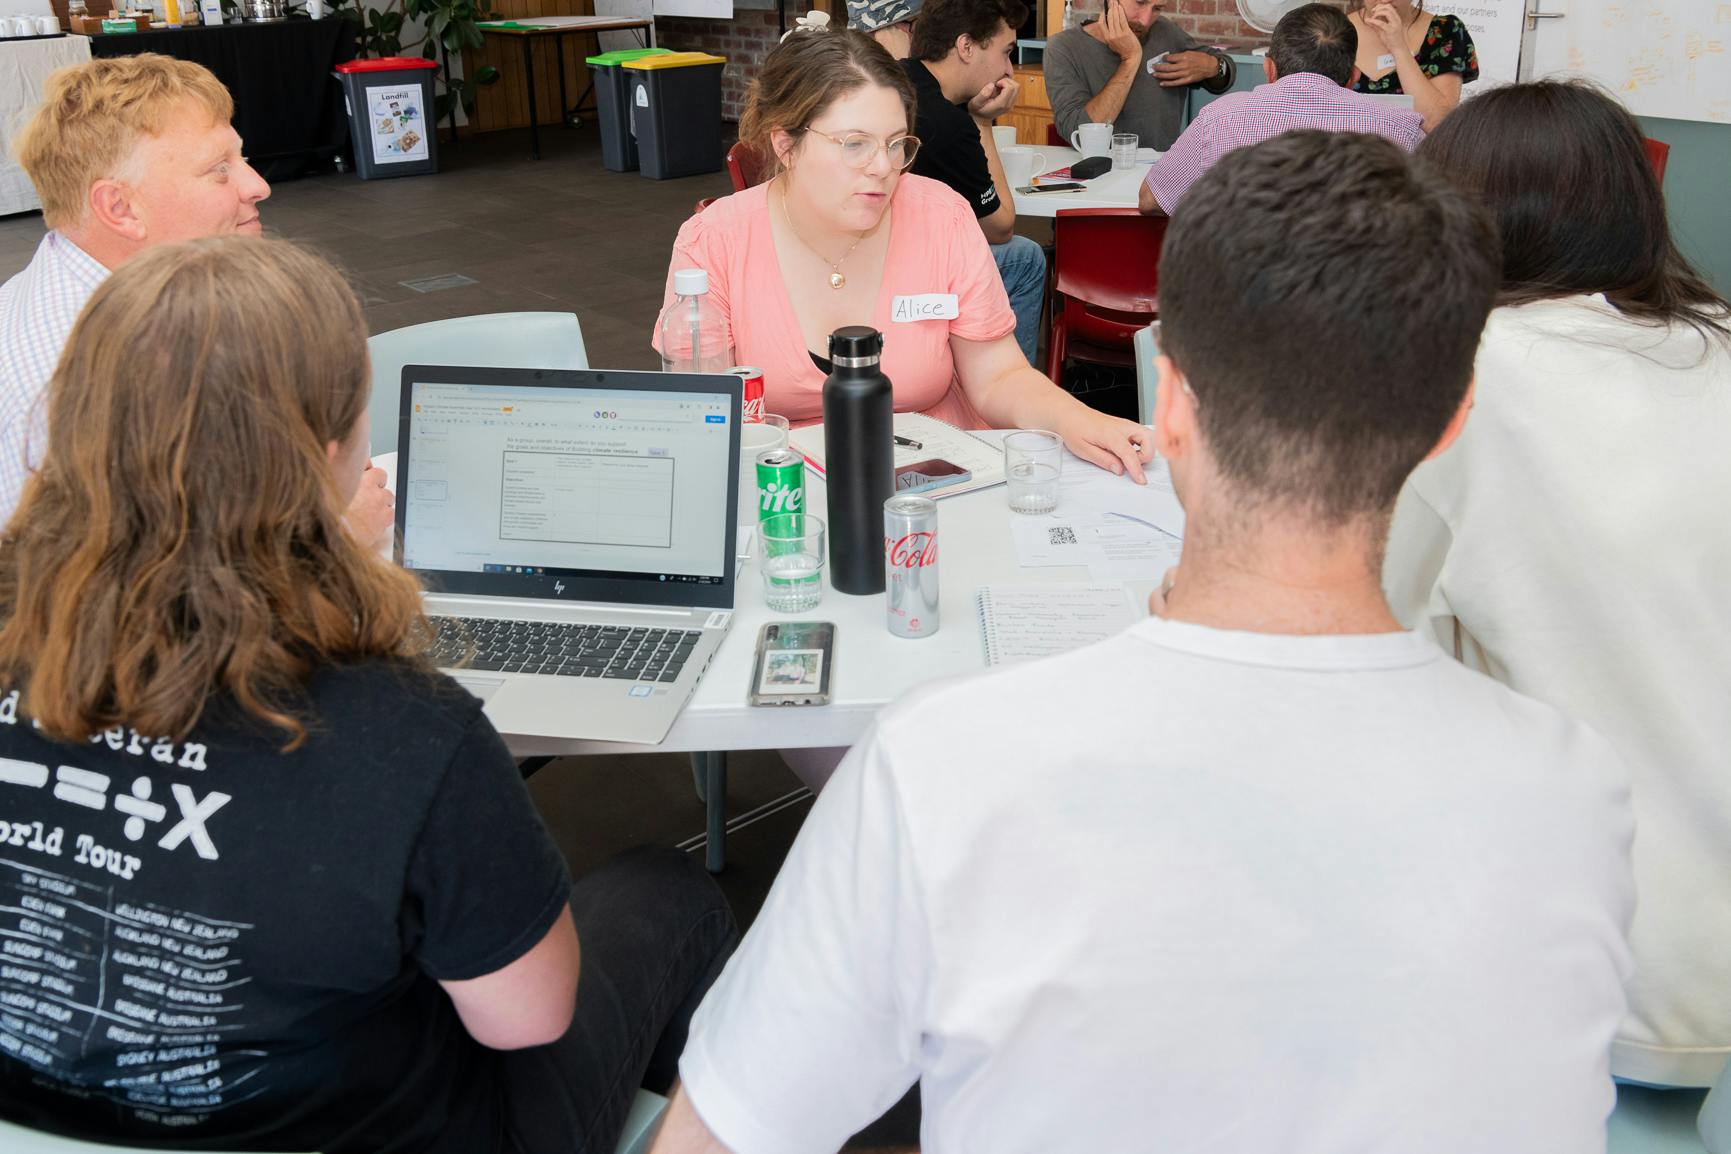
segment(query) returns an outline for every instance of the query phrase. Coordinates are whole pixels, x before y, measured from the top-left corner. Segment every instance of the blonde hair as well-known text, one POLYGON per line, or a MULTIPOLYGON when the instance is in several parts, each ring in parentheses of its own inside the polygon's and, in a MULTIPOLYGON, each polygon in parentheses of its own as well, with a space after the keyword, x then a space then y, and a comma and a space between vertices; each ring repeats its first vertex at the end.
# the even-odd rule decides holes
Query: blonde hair
POLYGON ((17 139, 15 154, 37 189, 47 227, 57 229, 75 225, 83 218, 89 190, 95 181, 119 176, 141 138, 161 135, 190 100, 223 125, 233 117, 233 100, 224 85, 202 65, 152 53, 95 60, 56 71, 47 79, 45 99, 17 139))
POLYGON ((81 316, 49 388, 48 450, 0 544, 0 683, 23 690, 30 714, 51 737, 74 742, 118 725, 178 741, 194 728, 210 698, 223 696, 297 745, 306 730, 297 708, 307 679, 320 666, 417 655, 428 637, 414 578, 370 553, 347 531, 326 445, 348 440, 367 405, 369 374, 364 317, 352 291, 326 261, 286 242, 231 236, 160 246, 128 261, 96 291, 81 316))

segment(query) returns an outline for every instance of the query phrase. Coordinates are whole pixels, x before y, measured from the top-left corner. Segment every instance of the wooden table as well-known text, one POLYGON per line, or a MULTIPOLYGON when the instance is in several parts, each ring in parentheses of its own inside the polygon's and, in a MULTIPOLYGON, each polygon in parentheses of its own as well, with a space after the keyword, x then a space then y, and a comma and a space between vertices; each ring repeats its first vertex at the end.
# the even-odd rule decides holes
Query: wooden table
POLYGON ((558 61, 561 119, 565 124, 593 88, 593 80, 574 106, 567 103, 563 50, 564 37, 574 34, 591 34, 607 31, 635 31, 646 47, 654 47, 656 35, 653 18, 581 15, 547 17, 478 23, 477 27, 484 36, 514 37, 521 42, 531 135, 531 157, 540 160, 533 52, 534 40, 539 37, 553 37, 558 61))

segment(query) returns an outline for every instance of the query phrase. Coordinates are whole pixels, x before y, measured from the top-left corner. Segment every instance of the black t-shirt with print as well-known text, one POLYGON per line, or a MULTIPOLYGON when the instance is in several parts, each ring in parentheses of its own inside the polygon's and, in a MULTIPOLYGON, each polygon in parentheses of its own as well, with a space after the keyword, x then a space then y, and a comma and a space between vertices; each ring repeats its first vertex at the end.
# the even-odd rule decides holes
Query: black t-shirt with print
POLYGON ((472 697, 447 678, 385 662, 322 671, 311 680, 302 714, 314 719, 300 748, 281 753, 282 737, 218 701, 186 742, 161 741, 123 728, 75 745, 49 742, 30 724, 28 700, 0 687, 0 1118, 87 1137, 190 1148, 490 1153, 502 1144, 493 1054, 469 1038, 437 981, 483 976, 518 958, 543 937, 569 899, 569 876, 505 746, 472 697))
POLYGON ((980 139, 979 127, 965 106, 947 101, 937 79, 923 62, 912 58, 901 61, 914 86, 917 100, 914 133, 922 142, 911 169, 914 174, 940 181, 959 193, 979 218, 991 215, 999 206, 999 198, 980 139))

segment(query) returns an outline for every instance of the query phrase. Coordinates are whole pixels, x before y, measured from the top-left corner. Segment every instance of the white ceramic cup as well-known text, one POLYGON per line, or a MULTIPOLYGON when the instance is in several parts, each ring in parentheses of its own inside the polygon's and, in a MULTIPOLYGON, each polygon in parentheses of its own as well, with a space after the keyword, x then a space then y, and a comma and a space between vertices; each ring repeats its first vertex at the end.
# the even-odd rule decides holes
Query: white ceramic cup
POLYGON ((35 18, 35 34, 43 36, 50 36, 59 34, 61 29, 57 18, 51 15, 40 15, 35 18))
POLYGON ((1111 140, 1113 133, 1113 125, 1109 123, 1090 122, 1080 125, 1071 135, 1070 140, 1073 148, 1085 157, 1100 156, 1109 156, 1111 151, 1111 140))
POLYGON ((1014 145, 1000 149, 999 154, 1009 186, 1013 189, 1027 186, 1035 173, 1039 154, 1037 150, 1029 146, 1014 145))
POLYGON ((16 21, 10 17, 0 17, 0 36, 11 38, 16 36, 33 34, 33 30, 28 32, 18 32, 16 28, 16 21))
POLYGON ((1015 126, 1007 126, 999 125, 992 128, 992 135, 996 148, 1001 152, 1005 149, 1017 144, 1017 130, 1015 126))

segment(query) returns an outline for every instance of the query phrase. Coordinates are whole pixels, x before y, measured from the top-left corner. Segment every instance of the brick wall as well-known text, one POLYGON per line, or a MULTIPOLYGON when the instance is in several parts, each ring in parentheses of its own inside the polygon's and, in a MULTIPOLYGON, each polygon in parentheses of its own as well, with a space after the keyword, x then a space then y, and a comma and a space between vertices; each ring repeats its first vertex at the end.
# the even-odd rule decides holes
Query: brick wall
MULTIPOLYGON (((726 20, 682 18, 656 18, 658 44, 679 51, 704 51, 728 58, 722 76, 723 119, 737 121, 743 108, 747 88, 763 59, 780 39, 777 13, 773 11, 741 11, 736 7, 734 18, 726 20)), ((789 3, 789 21, 805 8, 789 3)))
POLYGON ((1236 0, 1169 0, 1163 18, 1168 19, 1204 43, 1229 45, 1235 48, 1246 48, 1267 45, 1268 37, 1239 18, 1236 0))

